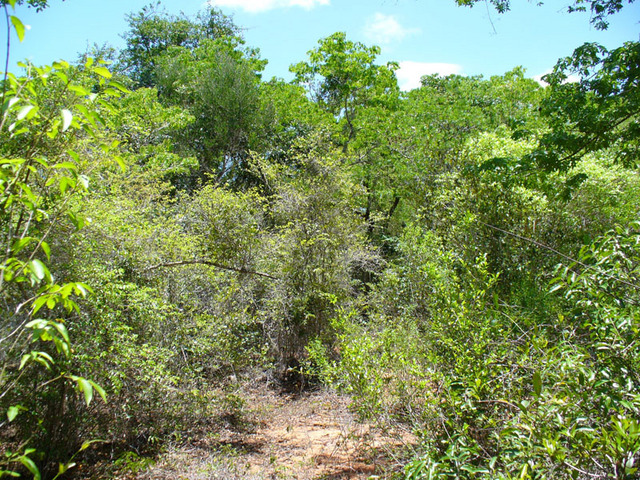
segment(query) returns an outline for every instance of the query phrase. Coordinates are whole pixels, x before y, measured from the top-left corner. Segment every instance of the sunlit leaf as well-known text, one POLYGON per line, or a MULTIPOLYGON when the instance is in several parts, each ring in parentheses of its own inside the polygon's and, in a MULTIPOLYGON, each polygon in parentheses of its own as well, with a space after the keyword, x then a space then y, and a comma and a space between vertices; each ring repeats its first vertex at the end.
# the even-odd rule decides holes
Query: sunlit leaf
POLYGON ((86 404, 89 406, 92 400, 93 396, 93 387, 89 381, 81 377, 77 377, 76 380, 79 389, 83 392, 86 404))
POLYGON ((63 132, 67 130, 71 124, 73 118, 73 114, 67 109, 63 109, 61 113, 62 115, 63 123, 62 130, 63 132))
POLYGON ((95 67, 93 70, 95 73, 103 77, 108 79, 112 77, 111 73, 107 68, 103 67, 95 67))
POLYGON ((11 406, 7 411, 7 417, 9 422, 11 422, 16 418, 20 411, 21 410, 19 406, 11 406))
POLYGON ((31 110, 35 108, 33 105, 27 105, 21 109, 16 118, 19 120, 21 120, 25 118, 28 115, 31 110))
POLYGON ((12 23, 14 27, 19 40, 21 43, 24 39, 25 31, 26 29, 24 25, 19 18, 14 16, 10 16, 11 23, 12 23))
POLYGON ((48 273, 48 270, 44 263, 36 259, 29 262, 29 266, 31 271, 38 280, 43 280, 48 273))

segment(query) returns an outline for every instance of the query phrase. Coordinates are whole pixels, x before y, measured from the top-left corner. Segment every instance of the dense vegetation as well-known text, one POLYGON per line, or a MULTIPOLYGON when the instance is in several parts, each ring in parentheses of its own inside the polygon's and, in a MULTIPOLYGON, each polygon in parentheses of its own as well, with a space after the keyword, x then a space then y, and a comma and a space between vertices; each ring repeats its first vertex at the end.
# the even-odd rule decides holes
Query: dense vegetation
MULTIPOLYGON (((426 76, 418 89, 401 93, 394 74, 398 64, 376 64, 379 48, 352 42, 341 32, 321 40, 305 60, 291 67, 295 81, 261 78, 266 61, 244 42, 233 20, 213 8, 189 19, 149 7, 130 15, 124 50, 97 49, 76 62, 40 67, 23 63, 20 75, 4 74, 0 126, 0 412, 0 475, 57 478, 79 462, 90 463, 106 448, 116 457, 127 450, 152 451, 167 441, 202 429, 241 400, 219 388, 231 379, 268 371, 273 383, 296 388, 322 383, 350 394, 362 418, 410 425, 420 440, 420 450, 397 475, 409 479, 625 479, 638 478, 640 455, 640 177, 640 42, 629 42, 613 50, 585 43, 559 62, 542 87, 518 68, 496 77, 426 76)), ((624 1, 578 0, 570 9, 591 8, 594 26, 606 29, 608 16, 624 7, 624 1)), ((11 13, 21 2, 5 0, 3 7, 19 38, 25 34, 21 21, 11 13)), ((508 11, 508 1, 491 0, 499 11, 508 11)), ((25 2, 42 9, 47 1, 25 2)))

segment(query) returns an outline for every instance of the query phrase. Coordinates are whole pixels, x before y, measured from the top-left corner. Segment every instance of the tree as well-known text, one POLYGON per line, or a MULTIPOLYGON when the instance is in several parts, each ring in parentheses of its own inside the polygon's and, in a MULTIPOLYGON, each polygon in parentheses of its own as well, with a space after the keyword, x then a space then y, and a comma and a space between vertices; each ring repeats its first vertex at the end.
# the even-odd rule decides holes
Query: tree
POLYGON ((6 6, 7 5, 11 5, 13 8, 16 5, 21 5, 25 3, 30 7, 34 8, 38 11, 40 11, 47 7, 48 7, 48 0, 0 0, 0 5, 6 6))
MULTIPOLYGON (((566 7, 568 12, 584 12, 588 9, 591 13, 591 17, 590 21, 596 29, 603 30, 607 29, 609 25, 607 18, 610 15, 617 13, 624 7, 625 0, 574 0, 573 4, 566 7)), ((504 13, 510 10, 511 0, 489 0, 499 13, 504 13)), ((481 0, 455 0, 458 5, 471 7, 481 0)), ((628 5, 632 3, 636 0, 627 0, 628 5)))
POLYGON ((541 138, 540 147, 528 158, 546 170, 566 170, 574 166, 580 158, 590 152, 607 149, 614 149, 616 161, 628 166, 637 166, 640 159, 640 42, 627 42, 622 46, 610 51, 598 44, 588 43, 576 49, 572 56, 559 60, 552 73, 544 78, 549 84, 549 94, 542 104, 541 112, 549 122, 551 130, 541 138), (580 82, 567 82, 568 75, 579 75, 580 82))
POLYGON ((387 107, 397 101, 399 91, 394 73, 398 66, 395 62, 384 65, 375 65, 375 59, 380 53, 380 47, 368 47, 361 43, 347 40, 345 32, 337 32, 330 36, 320 40, 317 48, 308 52, 309 60, 291 66, 290 71, 295 74, 295 82, 305 86, 322 108, 334 115, 343 128, 343 135, 339 141, 343 146, 345 153, 350 141, 354 139, 358 130, 357 117, 361 108, 379 105, 387 107))
POLYGON ((124 71, 129 75, 137 87, 152 87, 156 85, 155 71, 159 57, 163 55, 171 47, 184 47, 188 49, 197 48, 205 39, 212 40, 227 37, 238 37, 240 29, 233 23, 231 18, 223 14, 220 10, 210 7, 198 16, 194 21, 182 14, 177 16, 160 11, 153 5, 148 5, 136 14, 131 14, 127 17, 130 29, 124 36, 126 47, 121 53, 120 62, 123 66, 124 71))
POLYGON ((255 107, 260 104, 259 82, 260 72, 266 63, 258 58, 256 50, 240 50, 240 41, 233 37, 218 40, 205 40, 196 48, 172 47, 167 55, 158 58, 157 80, 161 97, 166 103, 179 106, 187 110, 195 120, 183 133, 181 142, 194 152, 200 164, 199 177, 241 185, 247 179, 245 168, 249 150, 258 150, 264 131, 264 121, 263 112, 255 107))

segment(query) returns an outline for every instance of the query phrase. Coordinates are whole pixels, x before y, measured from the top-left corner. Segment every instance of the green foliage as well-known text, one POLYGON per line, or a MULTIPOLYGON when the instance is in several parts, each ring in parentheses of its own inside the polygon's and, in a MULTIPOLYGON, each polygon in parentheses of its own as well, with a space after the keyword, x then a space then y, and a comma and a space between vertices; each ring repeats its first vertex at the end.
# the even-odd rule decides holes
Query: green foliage
POLYGON ((13 8, 17 5, 21 5, 25 3, 30 7, 36 8, 36 11, 40 11, 48 7, 48 0, 1 0, 0 5, 4 6, 9 5, 13 8))
POLYGON ((157 89, 140 88, 127 94, 121 101, 118 111, 109 118, 110 124, 120 138, 121 146, 131 158, 128 162, 130 167, 140 166, 147 176, 158 175, 160 180, 169 180, 180 186, 180 179, 189 175, 191 171, 197 169, 198 163, 189 150, 180 147, 179 140, 183 131, 188 128, 195 120, 188 112, 176 106, 166 107, 159 102, 157 89))
POLYGON ((304 85, 321 107, 335 116, 342 126, 343 134, 339 142, 346 148, 349 142, 355 138, 358 129, 356 119, 362 107, 378 105, 384 106, 395 103, 399 92, 394 72, 399 67, 395 62, 381 66, 374 63, 380 52, 379 46, 368 47, 360 43, 347 40, 345 32, 337 32, 330 36, 320 40, 317 48, 308 52, 309 58, 308 62, 301 62, 290 67, 290 71, 295 74, 297 84, 304 85))
POLYGON ((287 166, 262 160, 256 166, 263 176, 265 185, 269 188, 267 215, 270 233, 263 241, 264 255, 263 264, 278 277, 267 285, 266 308, 263 312, 266 330, 277 356, 285 362, 301 358, 306 344, 313 337, 331 335, 329 321, 337 304, 349 301, 358 286, 351 274, 355 269, 375 269, 375 256, 367 249, 363 236, 362 224, 351 208, 353 197, 360 192, 341 168, 341 158, 329 150, 322 142, 312 139, 309 145, 311 151, 290 159, 291 164, 287 166))
POLYGON ((128 15, 129 30, 124 36, 127 46, 122 52, 120 61, 124 69, 138 87, 156 87, 156 68, 158 59, 172 47, 184 47, 190 49, 197 48, 205 39, 212 40, 228 37, 237 37, 239 29, 230 19, 219 10, 210 7, 194 20, 188 18, 183 14, 179 16, 169 15, 165 12, 161 12, 153 5, 147 5, 139 13, 128 15))
POLYGON ((265 63, 258 58, 256 51, 242 51, 236 38, 230 37, 214 41, 205 40, 196 48, 173 47, 168 54, 158 59, 158 85, 163 98, 170 104, 181 106, 193 116, 194 120, 185 131, 182 138, 199 160, 201 178, 206 176, 218 182, 224 181, 238 185, 246 174, 247 161, 250 149, 259 150, 265 120, 262 113, 254 107, 259 103, 259 74, 265 63))
MULTIPOLYGON (((102 134, 104 112, 113 108, 110 102, 121 94, 121 87, 109 85, 110 73, 105 67, 90 60, 80 69, 63 62, 41 68, 25 64, 28 73, 23 78, 7 72, 3 84, 0 154, 0 195, 3 254, 1 260, 0 292, 3 308, 0 330, 0 342, 3 346, 0 358, 0 405, 17 432, 17 452, 9 450, 2 464, 3 470, 18 462, 39 479, 39 469, 51 461, 64 460, 46 440, 56 433, 56 418, 64 407, 57 395, 73 397, 73 389, 82 394, 87 407, 91 404, 95 393, 106 399, 104 390, 95 382, 71 373, 72 349, 65 319, 78 312, 76 298, 85 296, 92 291, 84 282, 58 282, 52 273, 57 256, 55 245, 56 237, 61 231, 71 232, 82 228, 84 221, 72 208, 74 202, 87 192, 89 180, 86 174, 86 156, 95 151, 108 155, 113 146, 102 134), (84 85, 91 81, 101 93, 92 93, 84 85)), ((61 471, 71 467, 61 463, 61 471)))
MULTIPOLYGON (((122 475, 148 468, 144 453, 158 451, 165 442, 215 427, 244 428, 247 405, 236 382, 260 369, 274 369, 276 377, 299 390, 310 377, 348 393, 359 416, 384 424, 405 423, 420 440, 416 456, 405 468, 405 478, 512 479, 636 478, 640 453, 640 418, 638 319, 639 250, 637 151, 637 43, 631 42, 610 51, 589 43, 558 63, 543 89, 519 68, 495 77, 424 76, 421 88, 401 94, 394 75, 398 64, 376 65, 380 49, 349 41, 342 32, 321 40, 305 61, 292 66, 295 82, 261 81, 265 63, 256 49, 246 48, 232 20, 211 8, 194 20, 146 8, 129 18, 131 28, 114 75, 104 62, 85 59, 75 67, 63 62, 41 68, 25 64, 26 76, 5 75, 0 126, 0 301, 0 430, 3 446, 0 474, 55 478, 91 456, 89 437, 107 441, 122 475), (574 73, 581 82, 565 82, 574 73)), ((592 6, 597 27, 625 2, 576 1, 569 10, 592 6)), ((106 48, 96 50, 100 59, 115 58, 106 48)), ((504 12, 510 3, 499 0, 490 2, 504 12)), ((9 16, 19 38, 24 26, 9 16)))
MULTIPOLYGON (((587 6, 590 11, 591 15, 590 21, 596 29, 602 30, 606 30, 609 25, 607 17, 620 11, 624 6, 625 0, 574 0, 573 4, 566 7, 568 12, 583 12, 587 11, 587 6)), ((510 10, 510 0, 492 0, 490 1, 499 13, 504 13, 510 10)), ((471 7, 480 0, 455 0, 458 5, 471 7)), ((635 0, 627 0, 626 3, 631 4, 635 0)))
POLYGON ((638 96, 640 49, 640 42, 628 42, 610 52, 599 44, 587 43, 576 49, 572 56, 559 60, 553 72, 545 77, 550 85, 550 93, 542 104, 542 114, 548 118, 551 130, 542 137, 539 148, 530 158, 545 169, 564 170, 575 165, 578 159, 587 153, 607 149, 614 151, 616 160, 626 166, 638 166, 638 109, 640 100, 638 96), (580 82, 566 82, 569 75, 579 75, 580 82))

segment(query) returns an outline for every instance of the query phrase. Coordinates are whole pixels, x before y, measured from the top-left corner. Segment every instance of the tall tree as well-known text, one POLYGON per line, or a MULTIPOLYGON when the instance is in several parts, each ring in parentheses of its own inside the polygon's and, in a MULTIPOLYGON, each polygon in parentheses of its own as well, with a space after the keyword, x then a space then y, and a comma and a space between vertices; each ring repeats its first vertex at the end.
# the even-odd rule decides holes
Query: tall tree
POLYGON ((239 35, 240 30, 233 22, 231 18, 223 14, 220 10, 210 7, 193 20, 183 14, 177 15, 170 15, 158 8, 159 4, 145 6, 139 13, 128 15, 129 30, 124 36, 126 43, 126 48, 122 51, 120 61, 124 69, 138 87, 150 87, 155 86, 156 82, 155 70, 160 56, 171 47, 197 48, 206 39, 212 40, 230 36, 234 37, 239 35))
POLYGON ((200 176, 212 175, 215 180, 239 184, 245 179, 245 163, 250 149, 258 150, 264 131, 263 111, 256 107, 260 106, 259 89, 260 73, 266 62, 259 59, 257 51, 241 49, 238 38, 229 37, 218 40, 204 40, 197 48, 172 47, 168 54, 158 59, 157 79, 159 90, 165 102, 183 107, 196 119, 184 133, 182 140, 196 155, 200 163, 200 176))
POLYGON ((380 48, 376 46, 369 47, 361 43, 348 40, 344 32, 337 32, 330 36, 320 40, 317 48, 308 52, 309 58, 307 62, 301 62, 290 67, 290 71, 295 74, 295 80, 298 84, 305 85, 322 108, 334 115, 343 126, 343 137, 341 141, 345 152, 350 141, 354 139, 358 130, 356 118, 361 108, 379 105, 387 106, 398 99, 399 91, 394 73, 399 64, 391 62, 385 65, 377 65, 375 61, 380 52, 380 48))

